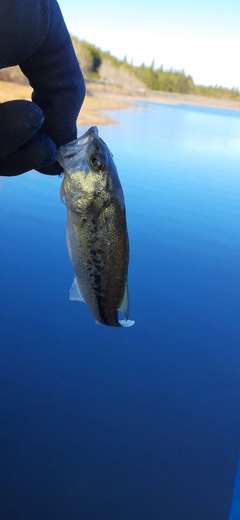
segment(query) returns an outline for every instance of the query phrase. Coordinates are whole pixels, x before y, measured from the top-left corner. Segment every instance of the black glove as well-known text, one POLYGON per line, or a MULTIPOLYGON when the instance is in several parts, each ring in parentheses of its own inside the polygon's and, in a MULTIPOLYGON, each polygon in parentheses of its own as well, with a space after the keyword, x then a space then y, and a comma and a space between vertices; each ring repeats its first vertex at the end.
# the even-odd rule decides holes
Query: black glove
POLYGON ((85 95, 85 87, 83 77, 75 55, 69 35, 56 0, 22 0, 18 3, 14 0, 1 0, 0 7, 0 31, 1 35, 0 62, 0 68, 18 64, 33 88, 32 101, 18 100, 0 104, 0 175, 17 175, 34 168, 43 173, 54 174, 59 174, 62 170, 61 166, 56 162, 57 148, 76 138, 76 120, 85 95))
POLYGON ((42 111, 35 103, 24 100, 16 100, 0 104, 0 175, 17 175, 33 168, 39 170, 48 165, 49 165, 50 174, 54 167, 53 174, 57 166, 50 164, 56 162, 57 149, 56 145, 51 138, 38 129, 42 126, 44 120, 44 116, 42 111))

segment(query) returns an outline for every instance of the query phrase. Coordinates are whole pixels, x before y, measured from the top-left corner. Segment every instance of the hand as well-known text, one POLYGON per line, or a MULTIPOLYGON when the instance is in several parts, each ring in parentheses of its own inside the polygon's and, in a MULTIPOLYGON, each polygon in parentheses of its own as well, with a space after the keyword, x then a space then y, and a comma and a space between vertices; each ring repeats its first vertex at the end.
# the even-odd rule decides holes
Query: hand
POLYGON ((62 168, 56 161, 58 147, 76 138, 76 120, 85 96, 85 87, 83 77, 74 52, 69 34, 66 27, 56 0, 21 0, 21 2, 11 2, 11 12, 9 12, 9 0, 1 0, 1 8, 0 27, 1 33, 0 68, 18 64, 23 72, 27 77, 33 89, 32 102, 23 100, 16 100, 0 104, 0 175, 17 175, 34 168, 43 173, 55 175, 61 173, 62 168))
POLYGON ((56 166, 51 163, 55 163, 57 154, 57 147, 53 140, 39 129, 43 126, 44 118, 43 111, 35 103, 25 100, 16 100, 0 104, 0 175, 6 176, 17 175, 34 168, 40 171, 44 166, 49 168, 49 173, 55 173, 56 166))

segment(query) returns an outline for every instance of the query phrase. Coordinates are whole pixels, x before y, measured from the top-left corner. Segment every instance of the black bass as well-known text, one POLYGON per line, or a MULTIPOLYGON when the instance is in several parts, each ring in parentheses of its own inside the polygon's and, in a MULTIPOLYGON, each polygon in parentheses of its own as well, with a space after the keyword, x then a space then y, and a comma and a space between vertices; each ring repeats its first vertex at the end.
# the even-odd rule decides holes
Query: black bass
POLYGON ((118 327, 127 327, 133 325, 134 321, 128 319, 128 291, 127 278, 129 258, 129 248, 124 197, 122 188, 112 154, 105 143, 98 135, 98 129, 94 125, 83 136, 59 148, 58 159, 64 170, 64 176, 61 188, 61 201, 67 206, 67 245, 75 274, 75 278, 70 291, 70 299, 85 302, 98 323, 118 327), (124 319, 118 320, 118 310, 122 312, 124 319))

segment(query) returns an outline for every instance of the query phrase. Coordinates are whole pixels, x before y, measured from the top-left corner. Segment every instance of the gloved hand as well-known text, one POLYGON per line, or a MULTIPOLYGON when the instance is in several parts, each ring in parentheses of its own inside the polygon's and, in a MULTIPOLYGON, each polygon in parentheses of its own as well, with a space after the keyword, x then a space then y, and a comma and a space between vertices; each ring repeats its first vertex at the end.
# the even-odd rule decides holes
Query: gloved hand
POLYGON ((56 161, 57 149, 56 145, 51 138, 41 131, 40 129, 44 121, 44 115, 42 110, 35 103, 24 100, 16 100, 0 104, 0 175, 17 175, 33 168, 41 171, 41 168, 48 165, 50 173, 55 171, 56 166, 50 165, 56 161), (50 168, 55 168, 51 171, 50 168))
POLYGON ((16 100, 0 104, 0 175, 17 175, 34 168, 43 173, 52 174, 59 174, 62 170, 61 166, 56 162, 57 148, 76 138, 76 120, 85 95, 85 87, 83 77, 75 55, 69 35, 56 0, 22 0, 18 3, 14 0, 1 0, 0 11, 0 30, 1 34, 0 61, 0 68, 18 64, 33 88, 32 101, 16 100))

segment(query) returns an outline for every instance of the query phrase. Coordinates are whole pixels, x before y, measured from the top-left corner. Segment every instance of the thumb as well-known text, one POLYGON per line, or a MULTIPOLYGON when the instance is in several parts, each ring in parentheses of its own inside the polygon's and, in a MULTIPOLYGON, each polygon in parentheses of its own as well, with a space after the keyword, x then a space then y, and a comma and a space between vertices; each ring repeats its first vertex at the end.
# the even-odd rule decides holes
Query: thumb
POLYGON ((44 120, 44 116, 42 110, 33 102, 25 100, 16 100, 0 103, 0 156, 5 156, 15 151, 27 141, 31 138, 34 133, 40 128, 44 120))
MULTIPOLYGON (((55 162, 57 158, 57 149, 55 144, 50 137, 38 130, 24 145, 11 154, 4 157, 0 157, 0 176, 13 176, 18 175, 33 169, 39 170, 55 162)), ((46 173, 52 174, 52 172, 47 169, 46 173)), ((59 173, 59 171, 53 172, 53 174, 59 173)), ((59 165, 60 172, 62 171, 59 165)))

